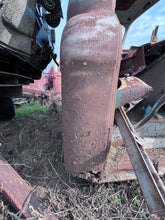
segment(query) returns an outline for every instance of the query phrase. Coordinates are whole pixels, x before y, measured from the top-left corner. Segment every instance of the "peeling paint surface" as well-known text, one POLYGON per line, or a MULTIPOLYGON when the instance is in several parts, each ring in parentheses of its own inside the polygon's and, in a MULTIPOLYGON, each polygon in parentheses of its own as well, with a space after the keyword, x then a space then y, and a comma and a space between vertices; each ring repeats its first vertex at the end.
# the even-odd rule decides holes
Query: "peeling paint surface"
POLYGON ((68 57, 72 56, 72 59, 81 59, 80 56, 88 57, 88 60, 91 60, 93 56, 97 57, 99 60, 103 56, 108 57, 110 52, 112 51, 109 51, 105 50, 106 44, 107 41, 111 42, 115 41, 116 36, 117 37, 115 29, 118 22, 117 17, 113 15, 111 16, 95 14, 93 16, 88 14, 83 14, 83 16, 79 15, 70 19, 68 22, 67 26, 68 26, 67 30, 65 29, 66 36, 65 38, 63 34, 63 43, 66 45, 64 49, 63 47, 62 53, 66 55, 64 56, 70 58, 68 57), (81 29, 83 26, 83 32, 81 29), (85 45, 83 49, 82 45, 85 45), (77 45, 75 46, 75 41, 77 45), (78 24, 80 25, 78 28, 78 24), (81 55, 80 53, 81 50, 81 55))
POLYGON ((111 136, 114 118, 117 84, 119 70, 122 42, 121 27, 113 9, 112 2, 102 1, 95 0, 93 5, 89 0, 89 7, 87 7, 87 1, 81 5, 75 3, 70 6, 70 18, 66 26, 62 37, 61 52, 62 88, 62 105, 63 127, 63 141, 64 159, 66 170, 73 175, 92 180, 97 182, 103 170, 108 152, 111 136), (75 11, 79 13, 73 17, 75 11))

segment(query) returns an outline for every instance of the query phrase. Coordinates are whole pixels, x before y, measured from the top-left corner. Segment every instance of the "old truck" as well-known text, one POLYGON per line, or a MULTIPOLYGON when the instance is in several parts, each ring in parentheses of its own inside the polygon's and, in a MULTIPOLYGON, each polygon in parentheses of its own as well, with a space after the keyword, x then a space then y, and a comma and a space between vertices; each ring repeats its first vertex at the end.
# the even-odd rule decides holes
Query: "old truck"
POLYGON ((54 52, 55 34, 55 28, 59 25, 62 15, 60 0, 52 1, 43 0, 33 1, 26 0, 20 1, 13 0, 11 1, 6 0, 0 2, 0 80, 1 78, 0 87, 0 119, 3 120, 11 119, 14 115, 14 110, 12 100, 10 97, 18 97, 22 95, 22 85, 27 85, 33 82, 34 79, 40 79, 42 71, 46 68, 47 65, 53 58, 56 63, 56 53, 54 52))
MULTIPOLYGON (((98 183, 127 180, 137 177, 147 203, 150 212, 159 216, 165 216, 165 188, 159 176, 165 174, 164 163, 164 150, 151 152, 152 150, 144 148, 149 147, 149 142, 144 142, 135 131, 150 120, 157 112, 161 122, 157 127, 157 121, 150 121, 150 126, 138 131, 142 134, 153 132, 161 128, 164 137, 164 122, 163 118, 165 99, 164 69, 165 61, 165 41, 157 42, 153 41, 139 47, 132 46, 126 53, 122 55, 122 46, 130 26, 135 19, 159 1, 155 0, 70 0, 68 6, 67 23, 63 32, 61 43, 62 100, 63 134, 63 143, 64 161, 66 169, 70 174, 98 183), (122 40, 122 24, 125 28, 125 33, 122 40), (154 131, 149 130, 152 126, 154 131), (160 153, 162 157, 158 158, 160 153)), ((53 29, 59 24, 62 14, 60 2, 56 0, 38 1, 25 0, 15 6, 16 0, 9 1, 5 0, 1 2, 0 15, 0 23, 1 27, 0 38, 0 61, 1 65, 0 74, 0 96, 4 98, 21 95, 22 84, 27 84, 40 77, 41 72, 52 58, 56 61, 56 56, 53 51, 54 33, 53 29), (13 16, 13 10, 17 15, 13 16)), ((4 104, 5 109, 9 107, 4 104)), ((165 143, 161 142, 164 148, 165 143)), ((7 191, 4 190, 8 197, 7 191)))

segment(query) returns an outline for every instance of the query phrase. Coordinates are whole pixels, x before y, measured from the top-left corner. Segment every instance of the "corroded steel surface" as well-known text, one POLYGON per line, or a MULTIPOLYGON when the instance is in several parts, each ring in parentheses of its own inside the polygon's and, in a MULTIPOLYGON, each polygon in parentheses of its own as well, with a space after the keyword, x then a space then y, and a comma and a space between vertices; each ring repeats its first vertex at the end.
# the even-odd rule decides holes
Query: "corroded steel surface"
POLYGON ((145 59, 146 65, 148 66, 152 64, 160 58, 165 52, 165 40, 163 40, 159 42, 152 44, 154 43, 150 43, 143 45, 144 49, 145 59))
POLYGON ((122 59, 120 69, 120 74, 121 76, 125 74, 136 75, 140 72, 146 67, 145 60, 144 48, 143 46, 141 47, 131 47, 128 53, 125 57, 126 58, 122 59))
POLYGON ((156 214, 159 216, 164 216, 165 214, 165 187, 162 182, 159 176, 145 151, 141 142, 133 128, 129 120, 126 115, 122 109, 118 109, 120 110, 116 110, 116 112, 115 119, 120 131, 126 146, 127 151, 128 153, 133 167, 144 195, 146 201, 150 212, 152 214, 156 214))
POLYGON ((147 67, 139 77, 140 79, 149 85, 153 87, 153 92, 145 99, 136 106, 128 113, 128 117, 130 118, 131 122, 135 124, 138 123, 138 126, 140 126, 147 122, 153 115, 153 113, 156 113, 165 103, 165 87, 164 78, 165 58, 165 54, 164 54, 156 60, 147 67))
MULTIPOLYGON (((165 118, 157 119, 155 118, 149 121, 149 122, 139 129, 137 130, 137 134, 142 138, 145 150, 146 150, 152 162, 156 161, 158 164, 158 172, 160 176, 161 176, 165 175, 165 144, 164 146, 165 140, 165 118)), ((122 138, 118 128, 114 126, 112 138, 111 149, 110 149, 113 155, 113 158, 117 158, 118 159, 112 161, 113 170, 109 172, 109 177, 106 182, 121 181, 136 179, 137 178, 135 174, 132 166, 128 156, 126 153, 125 146, 122 138), (120 156, 122 151, 122 157, 120 156)))
MULTIPOLYGON (((77 15, 83 14, 86 13, 90 13, 91 16, 94 11, 94 13, 93 15, 102 11, 105 16, 109 9, 111 16, 114 12, 116 5, 116 0, 84 0, 69 0, 68 9, 68 20, 73 17, 77 15)), ((114 22, 116 21, 116 17, 114 20, 113 19, 111 20, 111 18, 107 24, 108 26, 108 23, 113 20, 114 22)), ((99 24, 102 25, 103 25, 103 23, 99 24)), ((105 27, 105 22, 104 25, 105 27)))
POLYGON ((50 210, 46 209, 45 205, 44 204, 36 195, 30 187, 17 173, 7 162, 0 154, 0 187, 4 195, 11 204, 14 207, 16 211, 20 211, 21 212, 23 217, 26 218, 32 218, 38 216, 38 217, 43 215, 41 214, 46 214, 48 215, 50 220, 59 220, 52 214, 51 214, 50 210))
POLYGON ((114 12, 115 4, 115 0, 111 1, 95 0, 91 1, 71 1, 69 8, 69 20, 64 30, 62 38, 61 49, 62 90, 62 105, 63 127, 63 140, 64 160, 67 171, 75 176, 78 175, 85 178, 98 177, 104 168, 105 162, 108 155, 113 124, 115 107, 117 85, 122 45, 121 27, 117 18, 114 12))
POLYGON ((152 91, 152 87, 149 86, 141 80, 135 77, 127 77, 123 78, 120 78, 119 81, 119 87, 117 91, 116 104, 116 108, 118 108, 124 105, 124 104, 129 103, 133 101, 137 101, 138 100, 143 99, 152 91))

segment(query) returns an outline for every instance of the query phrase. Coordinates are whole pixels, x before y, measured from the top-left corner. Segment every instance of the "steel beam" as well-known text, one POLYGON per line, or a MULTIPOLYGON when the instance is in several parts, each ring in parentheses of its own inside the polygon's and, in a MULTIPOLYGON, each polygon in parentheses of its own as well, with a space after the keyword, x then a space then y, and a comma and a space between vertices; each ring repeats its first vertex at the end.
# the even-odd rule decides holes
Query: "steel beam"
POLYGON ((126 114, 123 110, 122 108, 116 110, 115 120, 119 128, 120 132, 122 136, 129 156, 135 173, 137 177, 142 190, 150 212, 152 214, 156 214, 159 216, 165 216, 165 188, 159 176, 144 149, 142 144, 132 126, 126 114))
POLYGON ((58 220, 50 211, 50 210, 45 207, 44 203, 40 199, 34 192, 31 187, 27 184, 1 155, 0 156, 0 187, 2 190, 2 192, 11 205, 13 206, 16 211, 20 211, 21 215, 20 217, 29 218, 27 219, 37 217, 37 219, 42 217, 43 215, 47 216, 51 220, 58 220))

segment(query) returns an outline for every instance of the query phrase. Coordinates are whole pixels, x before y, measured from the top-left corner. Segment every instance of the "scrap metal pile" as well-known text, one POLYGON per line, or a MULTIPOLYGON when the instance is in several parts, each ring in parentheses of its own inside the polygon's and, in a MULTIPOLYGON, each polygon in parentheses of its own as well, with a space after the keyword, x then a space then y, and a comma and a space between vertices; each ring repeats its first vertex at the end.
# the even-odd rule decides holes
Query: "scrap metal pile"
MULTIPOLYGON (((121 25, 125 26, 125 34, 123 38, 123 44, 126 37, 127 31, 134 20, 155 4, 159 0, 130 0, 126 1, 118 0, 92 0, 88 1, 78 0, 70 0, 68 7, 68 20, 64 30, 61 42, 61 54, 62 90, 63 141, 64 161, 66 169, 70 174, 98 183, 135 179, 137 177, 149 209, 150 213, 160 216, 165 216, 165 188, 159 176, 165 173, 164 130, 165 123, 164 119, 165 91, 164 77, 165 61, 165 41, 155 42, 156 31, 153 37, 154 41, 139 47, 131 47, 127 53, 122 54, 122 38, 121 25), (154 150, 148 148, 153 148, 154 144, 149 142, 154 138, 139 138, 140 133, 146 134, 148 129, 152 136, 160 137, 154 150), (154 119, 150 120, 155 114, 158 119, 154 119)), ((18 201, 18 193, 14 193, 10 184, 5 185, 4 173, 0 172, 0 182, 2 189, 7 196, 18 210, 22 209, 24 202, 27 201, 28 196, 18 201)), ((35 209, 38 200, 32 196, 29 204, 35 209)), ((13 176, 13 180, 18 175, 9 167, 9 171, 13 176)), ((21 182, 30 193, 25 183, 21 182)), ((2 157, 1 164, 4 161, 2 157)))

